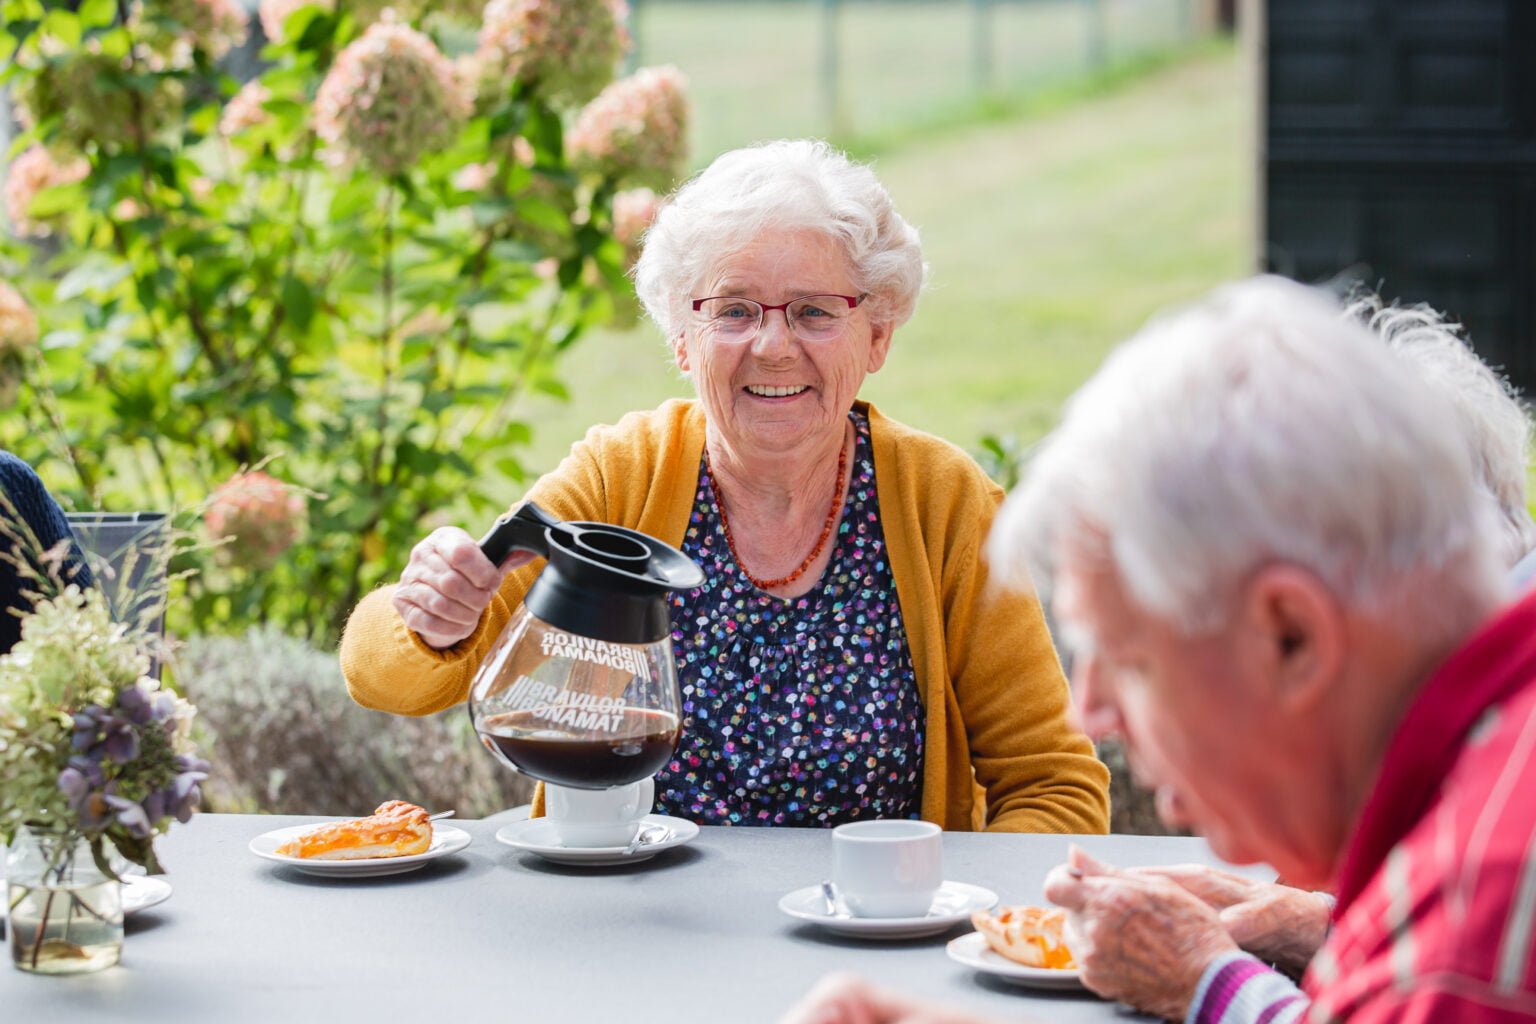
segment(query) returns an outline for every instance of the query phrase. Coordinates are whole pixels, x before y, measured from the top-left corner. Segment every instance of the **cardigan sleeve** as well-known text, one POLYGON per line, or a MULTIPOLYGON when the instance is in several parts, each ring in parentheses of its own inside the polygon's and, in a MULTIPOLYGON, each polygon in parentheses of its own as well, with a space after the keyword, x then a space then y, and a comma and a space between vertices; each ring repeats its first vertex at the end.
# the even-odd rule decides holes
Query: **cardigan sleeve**
MULTIPOLYGON (((450 649, 433 650, 406 626, 391 602, 396 585, 384 586, 365 596, 349 618, 340 644, 340 665, 351 697, 365 707, 397 714, 428 715, 465 701, 475 672, 541 570, 543 559, 507 574, 472 634, 450 649)), ((607 490, 602 466, 604 435, 597 427, 578 443, 556 469, 538 480, 526 495, 558 519, 607 521, 607 490)))
POLYGON ((1071 721, 1069 691, 1037 600, 1003 588, 989 577, 981 550, 1003 492, 987 481, 984 495, 966 521, 954 524, 941 576, 946 658, 977 781, 986 791, 987 830, 1068 833, 1104 833, 1108 827, 1108 773, 1087 739, 1071 721))

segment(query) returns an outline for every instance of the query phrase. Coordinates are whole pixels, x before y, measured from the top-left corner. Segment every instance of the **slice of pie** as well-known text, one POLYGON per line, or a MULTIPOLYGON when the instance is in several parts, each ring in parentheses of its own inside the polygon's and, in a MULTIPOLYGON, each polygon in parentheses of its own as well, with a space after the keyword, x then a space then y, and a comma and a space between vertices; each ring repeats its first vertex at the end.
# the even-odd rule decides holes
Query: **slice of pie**
POLYGON ((399 800, 392 800, 380 805, 370 817, 328 823, 279 846, 275 852, 280 855, 319 860, 347 860, 385 858, 425 853, 431 844, 432 826, 424 808, 399 800))
POLYGON ((1026 966, 1059 969, 1074 969, 1076 965, 1071 952, 1064 940, 1065 912, 1060 909, 1049 909, 1031 906, 1004 907, 994 915, 979 911, 972 915, 972 923, 996 952, 1026 966))

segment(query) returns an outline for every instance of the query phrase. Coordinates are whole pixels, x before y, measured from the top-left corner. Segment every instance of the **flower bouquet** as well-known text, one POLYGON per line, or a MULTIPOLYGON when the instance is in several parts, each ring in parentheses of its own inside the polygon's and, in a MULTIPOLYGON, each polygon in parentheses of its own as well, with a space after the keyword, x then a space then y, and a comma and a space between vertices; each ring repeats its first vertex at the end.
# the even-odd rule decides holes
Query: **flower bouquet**
POLYGON ((23 969, 54 974, 93 970, 118 962, 122 943, 121 868, 127 861, 159 873, 153 842, 173 818, 185 823, 196 809, 208 765, 193 754, 189 740, 193 708, 147 674, 159 639, 142 627, 117 620, 100 590, 71 582, 48 598, 35 593, 32 608, 22 616, 21 640, 0 658, 0 839, 10 846, 6 872, 12 962, 23 969))

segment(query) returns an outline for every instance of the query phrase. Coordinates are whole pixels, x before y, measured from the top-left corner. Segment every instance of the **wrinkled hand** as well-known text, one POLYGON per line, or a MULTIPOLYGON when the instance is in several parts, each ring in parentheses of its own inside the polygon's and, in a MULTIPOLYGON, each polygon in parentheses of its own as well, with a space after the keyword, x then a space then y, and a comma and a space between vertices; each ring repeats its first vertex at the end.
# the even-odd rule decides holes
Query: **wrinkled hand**
POLYGON ((1097 861, 1074 845, 1067 864, 1053 869, 1046 880, 1045 896, 1067 910, 1067 938, 1086 986, 1103 997, 1117 999, 1164 1018, 1183 1020, 1202 974, 1213 959, 1237 948, 1212 907, 1172 880, 1144 873, 1119 870, 1097 861))
POLYGON ((1136 869, 1133 873, 1153 875, 1172 880, 1213 907, 1233 940, 1246 950, 1293 975, 1300 974, 1326 939, 1331 912, 1329 904, 1316 893, 1276 883, 1263 882, 1199 864, 1136 869))
POLYGON ((523 551, 514 552, 499 567, 491 563, 480 550, 477 541, 467 532, 454 526, 437 529, 415 546, 393 596, 393 604, 406 626, 416 632, 428 646, 441 650, 455 645, 473 632, 506 573, 533 560, 536 556, 523 551))
POLYGON ((780 1024, 990 1024, 985 1019, 936 1006, 880 988, 853 974, 838 973, 825 976, 780 1020, 780 1024))

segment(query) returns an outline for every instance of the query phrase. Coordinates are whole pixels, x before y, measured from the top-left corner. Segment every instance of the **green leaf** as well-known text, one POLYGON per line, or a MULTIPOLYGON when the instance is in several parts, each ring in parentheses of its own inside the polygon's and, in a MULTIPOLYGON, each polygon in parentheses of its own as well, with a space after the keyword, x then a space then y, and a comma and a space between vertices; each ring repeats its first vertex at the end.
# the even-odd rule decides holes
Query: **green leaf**
POLYGON ((315 308, 313 292, 305 283, 290 275, 282 284, 282 302, 287 316, 299 333, 308 332, 313 319, 315 308))
POLYGON ((40 190, 29 203, 27 211, 32 218, 45 219, 68 213, 78 209, 85 204, 85 190, 81 183, 50 187, 40 190))
POLYGON ((524 135, 535 149, 536 163, 554 166, 561 166, 563 162, 563 128, 559 115, 537 102, 529 103, 527 119, 524 128, 524 135))
POLYGON ((311 4, 289 15, 284 24, 284 34, 286 38, 297 39, 296 48, 301 51, 318 51, 330 44, 335 37, 339 24, 338 18, 315 5, 311 4))
POLYGON ((75 15, 63 9, 53 9, 45 16, 40 27, 40 33, 56 38, 66 49, 75 49, 79 47, 82 36, 81 20, 75 15))
POLYGON ((541 377, 533 382, 533 388, 537 391, 567 402, 570 400, 570 394, 566 387, 559 381, 549 377, 541 377))
POLYGON ((513 456, 507 455, 497 459, 494 464, 495 468, 511 480, 520 481, 526 478, 526 471, 522 463, 513 456))
POLYGON ((364 177, 355 177, 338 188, 332 198, 329 214, 332 221, 341 222, 352 221, 377 204, 377 189, 374 183, 364 177))
POLYGON ((56 330, 48 333, 41 338, 39 343, 41 348, 46 351, 66 350, 79 346, 84 340, 85 336, 83 332, 76 330, 56 330))
POLYGON ((105 27, 111 25, 116 18, 117 8, 116 0, 85 0, 80 5, 78 12, 78 17, 81 24, 87 28, 105 27))
POLYGON ((92 255, 84 258, 80 264, 66 274, 57 287, 55 293, 56 301, 67 301, 93 291, 99 292, 108 290, 123 280, 131 271, 131 266, 101 255, 92 255))

